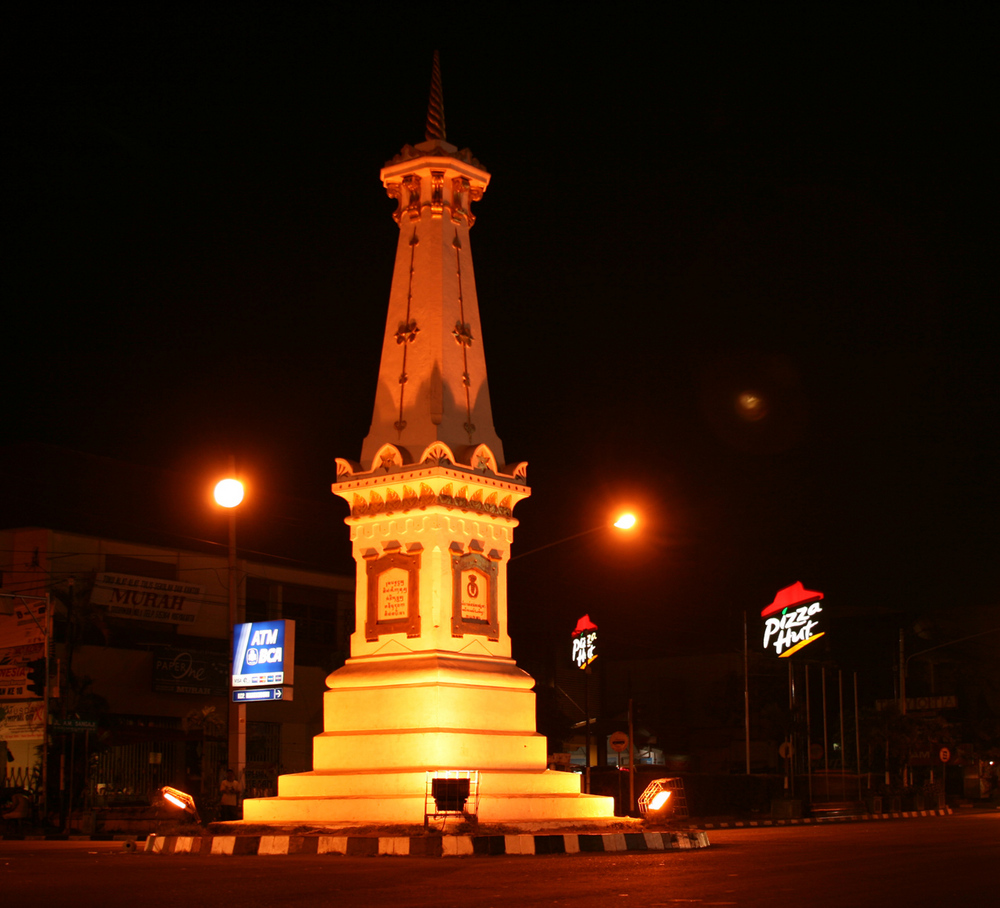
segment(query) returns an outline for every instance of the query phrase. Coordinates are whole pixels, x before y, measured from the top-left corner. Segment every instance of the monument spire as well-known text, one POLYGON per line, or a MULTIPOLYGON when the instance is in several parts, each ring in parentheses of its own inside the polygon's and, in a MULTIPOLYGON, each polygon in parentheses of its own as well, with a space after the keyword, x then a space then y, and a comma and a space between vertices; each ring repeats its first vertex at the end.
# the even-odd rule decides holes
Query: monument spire
POLYGON ((435 50, 433 58, 431 85, 425 133, 425 141, 446 141, 445 121, 441 78, 439 52, 435 50))
POLYGON ((475 218, 470 209, 487 188, 491 176, 470 153, 446 142, 439 59, 435 52, 426 128, 426 141, 406 147, 380 171, 388 195, 398 203, 393 217, 400 228, 371 427, 362 449, 361 466, 370 469, 380 466, 373 459, 387 443, 398 449, 402 463, 420 462, 424 451, 437 441, 446 444, 456 459, 470 464, 472 451, 485 444, 498 467, 504 463, 500 440, 493 426, 481 325, 469 236, 475 218))

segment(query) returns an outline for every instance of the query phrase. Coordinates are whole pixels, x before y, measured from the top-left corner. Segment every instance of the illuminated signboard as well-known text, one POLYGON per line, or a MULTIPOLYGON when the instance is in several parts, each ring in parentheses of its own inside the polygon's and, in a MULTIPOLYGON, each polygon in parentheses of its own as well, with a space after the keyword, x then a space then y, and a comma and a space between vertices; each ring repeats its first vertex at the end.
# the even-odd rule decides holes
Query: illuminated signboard
POLYGON ((572 660, 579 669, 586 669, 597 657, 597 626, 590 619, 588 614, 580 618, 572 635, 572 660))
POLYGON ((234 630, 232 687, 237 688, 273 687, 293 684, 295 623, 292 619, 236 624, 234 630))
POLYGON ((822 592, 806 590, 800 581, 790 586, 779 590, 773 602, 762 610, 761 617, 765 619, 762 647, 766 650, 772 650, 779 658, 785 658, 825 635, 825 617, 821 603, 824 597, 822 592))
POLYGON ((232 692, 232 700, 237 703, 254 702, 269 700, 293 700, 293 688, 285 686, 281 687, 269 687, 246 689, 237 689, 232 692))

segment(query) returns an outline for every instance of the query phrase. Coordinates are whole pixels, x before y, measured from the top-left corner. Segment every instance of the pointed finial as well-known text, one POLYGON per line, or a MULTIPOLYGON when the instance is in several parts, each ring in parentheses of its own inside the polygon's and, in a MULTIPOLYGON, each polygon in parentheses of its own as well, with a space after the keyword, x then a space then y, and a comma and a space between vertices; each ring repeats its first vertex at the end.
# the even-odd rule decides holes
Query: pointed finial
POLYGON ((439 57, 439 52, 435 49, 433 59, 431 87, 425 133, 425 140, 430 141, 446 141, 446 135, 439 57))

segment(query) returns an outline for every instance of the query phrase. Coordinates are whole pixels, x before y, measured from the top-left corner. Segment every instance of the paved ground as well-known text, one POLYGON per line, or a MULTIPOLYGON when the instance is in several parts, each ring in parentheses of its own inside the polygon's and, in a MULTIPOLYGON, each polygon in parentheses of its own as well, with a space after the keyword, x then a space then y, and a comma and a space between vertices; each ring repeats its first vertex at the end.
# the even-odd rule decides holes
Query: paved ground
POLYGON ((954 904, 991 904, 996 895, 996 866, 1000 856, 1000 811, 878 822, 723 829, 709 832, 713 847, 688 851, 462 858, 368 858, 330 855, 256 856, 166 855, 124 851, 120 843, 60 842, 0 842, 0 899, 5 905, 154 908, 191 904, 204 908, 249 904, 255 908, 338 905, 371 908, 434 908, 566 905, 575 908, 614 905, 731 905, 774 908, 775 903, 807 905, 811 908, 884 908, 887 904, 918 908, 954 904))

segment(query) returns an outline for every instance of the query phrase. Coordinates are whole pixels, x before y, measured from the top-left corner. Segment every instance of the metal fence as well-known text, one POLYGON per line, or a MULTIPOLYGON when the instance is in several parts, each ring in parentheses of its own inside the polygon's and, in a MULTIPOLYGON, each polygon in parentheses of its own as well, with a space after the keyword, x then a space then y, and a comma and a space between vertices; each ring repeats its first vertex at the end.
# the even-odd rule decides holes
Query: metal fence
POLYGON ((7 770, 5 778, 5 787, 10 788, 22 788, 34 794, 39 784, 39 767, 30 768, 25 766, 19 766, 12 769, 7 770))

